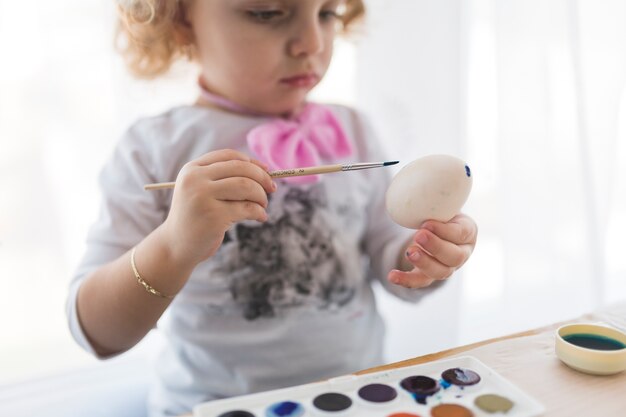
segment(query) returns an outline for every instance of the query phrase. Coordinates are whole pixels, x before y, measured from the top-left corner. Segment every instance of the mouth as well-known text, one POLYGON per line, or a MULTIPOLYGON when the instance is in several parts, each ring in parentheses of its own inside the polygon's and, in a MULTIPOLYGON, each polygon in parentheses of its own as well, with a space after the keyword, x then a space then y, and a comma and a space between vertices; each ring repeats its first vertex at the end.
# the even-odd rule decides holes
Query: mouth
POLYGON ((304 88, 312 87, 319 81, 319 77, 316 73, 310 72, 298 74, 293 76, 280 79, 280 83, 293 87, 304 88))

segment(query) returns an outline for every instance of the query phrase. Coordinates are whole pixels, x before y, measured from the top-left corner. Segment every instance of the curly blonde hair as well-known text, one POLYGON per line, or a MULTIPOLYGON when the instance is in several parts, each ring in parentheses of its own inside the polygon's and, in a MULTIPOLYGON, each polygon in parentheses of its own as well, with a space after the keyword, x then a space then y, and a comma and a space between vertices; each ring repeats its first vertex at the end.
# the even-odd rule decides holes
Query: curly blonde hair
MULTIPOLYGON (((185 24, 185 9, 191 0, 118 0, 118 20, 115 38, 116 49, 121 53, 130 72, 137 77, 149 79, 154 78, 167 72, 175 61, 182 59, 193 60, 193 45, 183 41, 180 35, 185 24)), ((346 0, 344 9, 341 15, 342 32, 347 34, 349 26, 364 16, 365 10, 363 0, 346 0)))

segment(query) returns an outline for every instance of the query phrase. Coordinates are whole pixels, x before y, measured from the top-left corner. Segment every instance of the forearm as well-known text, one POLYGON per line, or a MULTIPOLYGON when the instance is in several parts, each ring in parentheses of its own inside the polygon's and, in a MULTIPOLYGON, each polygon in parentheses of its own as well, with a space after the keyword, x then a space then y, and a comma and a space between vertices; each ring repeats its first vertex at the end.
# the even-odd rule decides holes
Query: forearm
MULTIPOLYGON (((116 260, 97 269, 81 285, 77 298, 77 310, 81 327, 99 356, 108 356, 128 350, 141 340, 155 325, 157 321, 170 304, 171 299, 158 297, 146 291, 144 287, 138 283, 131 267, 129 251, 116 260)), ((162 294, 171 295, 177 294, 184 285, 195 266, 177 262, 164 243, 161 228, 157 228, 153 233, 148 236, 137 246, 135 258, 137 269, 143 279, 162 294)))

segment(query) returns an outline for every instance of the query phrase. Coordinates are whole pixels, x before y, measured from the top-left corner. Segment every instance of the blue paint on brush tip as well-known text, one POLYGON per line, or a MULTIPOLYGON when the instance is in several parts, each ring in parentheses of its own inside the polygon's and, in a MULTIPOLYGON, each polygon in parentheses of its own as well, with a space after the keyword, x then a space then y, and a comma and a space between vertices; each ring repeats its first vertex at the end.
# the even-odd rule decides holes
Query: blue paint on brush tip
POLYGON ((471 171, 468 165, 465 165, 465 169, 467 177, 471 177, 471 171))
POLYGON ((383 166, 389 166, 394 165, 399 163, 399 161, 387 161, 389 162, 385 162, 384 161, 383 166))

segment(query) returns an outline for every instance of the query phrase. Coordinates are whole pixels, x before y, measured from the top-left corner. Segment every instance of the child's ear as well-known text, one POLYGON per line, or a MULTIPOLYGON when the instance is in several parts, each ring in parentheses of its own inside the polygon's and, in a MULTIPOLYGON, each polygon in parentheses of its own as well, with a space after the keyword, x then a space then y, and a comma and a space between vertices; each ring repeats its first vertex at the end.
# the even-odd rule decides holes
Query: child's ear
POLYGON ((173 30, 173 36, 174 40, 180 49, 183 55, 185 55, 189 61, 193 61, 195 58, 195 36, 191 25, 186 21, 180 21, 173 30))
POLYGON ((174 39, 179 46, 184 47, 193 45, 194 41, 194 36, 192 28, 187 22, 180 22, 175 28, 173 34, 174 39))
POLYGON ((192 25, 188 17, 188 10, 183 4, 183 2, 179 2, 178 16, 176 20, 176 24, 174 28, 173 35, 174 39, 179 46, 184 47, 189 47, 194 45, 195 38, 192 25))

